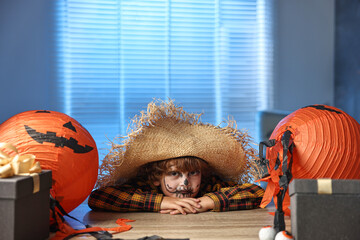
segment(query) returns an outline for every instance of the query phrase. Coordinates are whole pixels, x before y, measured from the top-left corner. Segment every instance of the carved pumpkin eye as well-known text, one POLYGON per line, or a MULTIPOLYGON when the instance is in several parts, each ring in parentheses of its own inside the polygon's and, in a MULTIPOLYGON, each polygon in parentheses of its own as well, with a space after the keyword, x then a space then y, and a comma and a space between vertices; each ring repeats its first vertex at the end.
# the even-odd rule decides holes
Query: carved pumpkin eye
POLYGON ((75 132, 76 132, 76 130, 74 126, 72 125, 71 121, 70 121, 66 123, 62 126, 69 129, 75 132))
POLYGON ((341 111, 336 109, 337 108, 331 108, 324 105, 310 105, 303 108, 313 108, 318 110, 322 110, 332 112, 339 114, 343 114, 342 113, 341 111))
POLYGON ((69 212, 85 200, 92 190, 97 179, 98 167, 98 153, 95 142, 89 132, 76 120, 65 114, 53 111, 42 110, 36 111, 29 111, 18 114, 9 119, 0 125, 0 142, 5 142, 10 143, 17 147, 20 154, 32 154, 36 156, 36 161, 39 161, 42 169, 48 169, 52 170, 53 185, 51 190, 54 197, 59 200, 66 212, 69 212))
POLYGON ((46 110, 39 110, 34 113, 52 113, 50 111, 46 110))

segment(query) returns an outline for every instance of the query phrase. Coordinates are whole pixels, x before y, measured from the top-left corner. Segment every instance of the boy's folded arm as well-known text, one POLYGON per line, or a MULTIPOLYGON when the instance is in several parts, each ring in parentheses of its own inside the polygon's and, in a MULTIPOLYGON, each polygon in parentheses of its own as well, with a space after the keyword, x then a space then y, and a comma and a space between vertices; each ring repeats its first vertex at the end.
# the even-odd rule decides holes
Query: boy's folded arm
POLYGON ((142 189, 130 187, 116 187, 108 186, 110 187, 105 187, 94 190, 90 195, 88 200, 88 204, 91 209, 96 210, 119 211, 119 212, 136 211, 151 211, 158 212, 160 209, 160 205, 164 194, 154 193, 150 191, 143 191, 142 189))
POLYGON ((257 185, 249 183, 245 184, 222 188, 217 191, 204 194, 213 200, 215 205, 213 211, 227 211, 236 210, 251 209, 256 208, 260 205, 262 198, 264 194, 264 190, 257 185))

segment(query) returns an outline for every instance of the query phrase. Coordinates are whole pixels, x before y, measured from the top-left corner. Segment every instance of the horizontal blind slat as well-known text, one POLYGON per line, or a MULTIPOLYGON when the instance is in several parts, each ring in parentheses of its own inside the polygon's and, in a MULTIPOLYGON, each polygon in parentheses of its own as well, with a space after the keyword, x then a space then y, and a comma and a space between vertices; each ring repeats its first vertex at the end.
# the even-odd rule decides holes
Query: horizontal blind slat
POLYGON ((252 135, 255 133, 255 112, 271 101, 272 27, 272 1, 264 0, 180 0, 176 1, 160 0, 147 1, 89 0, 57 1, 57 51, 60 101, 64 106, 64 111, 78 120, 91 132, 101 150, 105 148, 106 136, 124 135, 130 118, 146 108, 147 103, 154 98, 173 98, 189 112, 205 112, 201 120, 218 125, 217 119, 226 119, 229 114, 237 120, 239 128, 247 128, 252 135))

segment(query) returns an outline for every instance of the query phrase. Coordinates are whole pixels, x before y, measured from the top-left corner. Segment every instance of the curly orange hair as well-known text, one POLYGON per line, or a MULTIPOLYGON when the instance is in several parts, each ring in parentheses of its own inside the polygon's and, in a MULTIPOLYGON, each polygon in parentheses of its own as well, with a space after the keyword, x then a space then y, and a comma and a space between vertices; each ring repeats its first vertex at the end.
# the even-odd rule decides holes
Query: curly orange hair
POLYGON ((178 171, 187 172, 195 171, 200 170, 202 175, 206 177, 211 173, 210 166, 203 160, 199 158, 189 156, 191 157, 183 157, 175 158, 159 161, 149 163, 142 166, 139 172, 139 175, 145 175, 149 180, 154 181, 159 180, 163 174, 169 171, 172 167, 176 167, 178 171))

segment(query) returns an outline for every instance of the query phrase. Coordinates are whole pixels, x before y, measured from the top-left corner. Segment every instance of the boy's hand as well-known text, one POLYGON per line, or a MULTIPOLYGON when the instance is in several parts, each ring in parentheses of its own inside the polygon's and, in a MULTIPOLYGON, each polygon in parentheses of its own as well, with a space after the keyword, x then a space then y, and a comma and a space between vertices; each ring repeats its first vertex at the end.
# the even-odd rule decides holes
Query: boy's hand
POLYGON ((177 214, 182 213, 180 214, 195 213, 197 212, 196 208, 201 208, 201 205, 198 203, 202 200, 198 199, 192 198, 176 198, 164 196, 160 206, 161 210, 160 213, 164 213, 177 214))
POLYGON ((197 212, 204 212, 214 209, 215 205, 214 201, 209 197, 208 196, 205 196, 198 198, 200 201, 201 208, 196 208, 197 212))
POLYGON ((171 214, 173 215, 183 213, 181 214, 192 213, 196 213, 205 212, 213 209, 215 204, 214 203, 214 202, 210 197, 204 196, 197 199, 189 198, 184 198, 187 199, 198 200, 198 202, 197 206, 194 207, 195 211, 189 211, 189 209, 188 208, 174 209, 165 209, 160 211, 160 213, 164 213, 171 214), (181 212, 184 211, 185 211, 185 213, 181 212))

